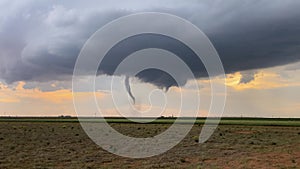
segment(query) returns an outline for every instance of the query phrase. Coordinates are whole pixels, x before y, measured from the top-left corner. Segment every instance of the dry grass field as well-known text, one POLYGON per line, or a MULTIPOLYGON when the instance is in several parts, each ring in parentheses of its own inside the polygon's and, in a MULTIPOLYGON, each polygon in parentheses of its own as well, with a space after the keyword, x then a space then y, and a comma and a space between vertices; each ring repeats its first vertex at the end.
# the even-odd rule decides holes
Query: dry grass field
MULTIPOLYGON (((220 125, 206 144, 198 144, 197 139, 201 129, 201 125, 195 125, 191 131, 183 141, 178 145, 164 154, 144 159, 133 159, 120 157, 109 153, 101 149, 89 139, 82 129, 79 123, 61 122, 9 122, 1 121, 0 126, 0 169, 21 168, 92 168, 192 168, 237 168, 300 168, 300 127, 266 126, 220 125)), ((154 135, 165 130, 171 124, 141 124, 119 123, 110 123, 114 128, 124 134, 139 137, 144 137, 154 135)))

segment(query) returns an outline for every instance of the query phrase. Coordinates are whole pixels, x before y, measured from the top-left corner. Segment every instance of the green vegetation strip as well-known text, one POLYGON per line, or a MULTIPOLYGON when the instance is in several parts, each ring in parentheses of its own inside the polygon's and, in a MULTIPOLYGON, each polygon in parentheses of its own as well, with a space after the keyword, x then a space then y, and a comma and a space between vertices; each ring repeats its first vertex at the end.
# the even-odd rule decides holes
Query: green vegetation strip
MULTIPOLYGON (((99 118, 82 118, 78 119, 73 117, 69 118, 59 118, 51 117, 47 118, 41 117, 42 118, 32 117, 0 117, 0 122, 72 122, 76 123, 81 122, 95 123, 99 122, 103 122, 105 121, 109 123, 134 123, 138 122, 141 123, 145 123, 150 119, 142 119, 136 118, 135 121, 137 122, 133 122, 127 119, 123 118, 105 118, 107 119, 99 118)), ((300 119, 284 119, 276 118, 278 119, 266 118, 222 118, 221 122, 220 120, 220 125, 236 125, 259 126, 300 126, 300 119)), ((149 123, 152 124, 171 124, 175 122, 177 120, 174 118, 159 118, 149 123)), ((179 119, 177 122, 181 124, 190 124, 194 122, 195 121, 190 118, 182 118, 184 119, 179 119)), ((204 124, 206 119, 204 118, 197 118, 195 122, 195 124, 204 124)), ((217 120, 212 118, 213 119, 209 119, 208 124, 215 124, 218 122, 217 120)))

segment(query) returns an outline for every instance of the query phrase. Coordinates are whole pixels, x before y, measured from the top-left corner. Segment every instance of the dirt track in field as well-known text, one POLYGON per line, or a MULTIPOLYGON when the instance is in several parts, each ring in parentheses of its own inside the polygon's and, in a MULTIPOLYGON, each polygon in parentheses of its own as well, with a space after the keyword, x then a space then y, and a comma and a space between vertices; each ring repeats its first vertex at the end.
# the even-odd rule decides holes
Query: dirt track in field
MULTIPOLYGON (((177 146, 162 155, 144 159, 133 159, 120 157, 109 153, 103 150, 93 143, 84 132, 79 123, 61 123, 55 122, 41 123, 37 122, 33 123, 27 122, 0 122, 0 169, 11 168, 229 168, 300 168, 300 127, 277 127, 243 126, 219 126, 211 138, 204 144, 200 144, 196 143, 201 127, 196 124, 186 138, 177 146)), ((165 130, 170 125, 166 124, 110 124, 116 129, 124 134, 139 137, 153 136, 165 130)))

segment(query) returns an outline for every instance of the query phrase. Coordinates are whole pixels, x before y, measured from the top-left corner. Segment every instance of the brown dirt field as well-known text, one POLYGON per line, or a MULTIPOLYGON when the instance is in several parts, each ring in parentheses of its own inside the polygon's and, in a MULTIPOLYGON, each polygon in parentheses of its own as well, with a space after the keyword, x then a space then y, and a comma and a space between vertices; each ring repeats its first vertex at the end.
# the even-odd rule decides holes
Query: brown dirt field
MULTIPOLYGON (((204 144, 199 144, 195 141, 201 130, 201 126, 195 125, 186 138, 177 146, 165 153, 154 157, 143 159, 132 159, 117 156, 104 151, 91 141, 81 128, 80 124, 76 123, 41 123, 37 122, 33 123, 27 122, 0 122, 0 169, 13 168, 118 168, 219 168, 263 168, 300 168, 300 127, 271 127, 249 126, 219 126, 212 137, 204 144)), ((164 124, 112 124, 113 127, 125 134, 132 135, 139 137, 144 137, 148 135, 154 135, 165 130, 170 125, 164 124)))

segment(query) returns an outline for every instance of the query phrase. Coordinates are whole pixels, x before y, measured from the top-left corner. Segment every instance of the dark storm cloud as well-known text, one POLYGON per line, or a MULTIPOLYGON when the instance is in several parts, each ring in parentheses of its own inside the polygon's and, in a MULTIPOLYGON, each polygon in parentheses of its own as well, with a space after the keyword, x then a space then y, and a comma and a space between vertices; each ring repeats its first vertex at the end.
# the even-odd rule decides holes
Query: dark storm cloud
MULTIPOLYGON (((205 32, 217 50, 224 65, 226 73, 245 70, 270 67, 300 61, 300 10, 300 1, 296 0, 266 0, 256 1, 252 0, 196 1, 170 1, 159 2, 147 1, 142 3, 138 1, 116 5, 111 2, 98 7, 99 2, 83 3, 76 1, 72 3, 53 1, 46 1, 39 3, 28 1, 21 3, 0 3, 1 14, 0 21, 0 78, 9 83, 22 80, 29 81, 40 81, 65 80, 71 77, 76 58, 85 41, 99 28, 110 21, 117 18, 134 12, 151 11, 166 12, 180 16, 192 22, 205 32)), ((131 48, 116 48, 108 58, 101 72, 110 75, 120 61, 120 54, 129 53, 137 49, 158 45, 163 48, 176 53, 187 62, 197 77, 205 77, 206 73, 201 63, 194 57, 192 52, 179 42, 173 41, 165 37, 145 37, 140 40, 131 38, 131 48)), ((143 81, 167 88, 174 85, 179 85, 168 74, 154 70, 148 70, 136 75, 143 81)))
MULTIPOLYGON (((115 45, 105 56, 99 66, 100 70, 100 74, 105 73, 103 74, 113 75, 116 69, 121 62, 128 56, 137 51, 144 49, 153 48, 157 48, 166 50, 173 53, 184 61, 195 75, 197 77, 202 77, 207 76, 205 69, 201 61, 195 53, 187 46, 183 43, 173 38, 161 35, 153 34, 141 34, 123 40, 115 45)), ((147 69, 140 72, 135 76, 141 80, 145 82, 151 83, 161 88, 167 89, 172 86, 182 86, 186 84, 188 77, 181 77, 180 79, 176 79, 178 82, 178 84, 167 72, 161 71, 157 69, 147 69)), ((172 62, 170 60, 170 65, 166 65, 172 67, 172 62)), ((121 72, 124 73, 131 73, 129 72, 121 72)), ((120 73, 115 75, 121 75, 120 73)), ((146 57, 151 57, 150 55, 146 57)))

